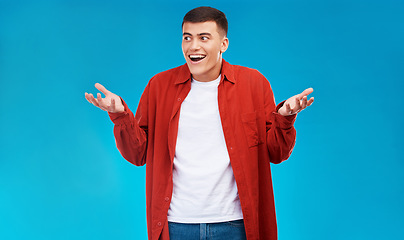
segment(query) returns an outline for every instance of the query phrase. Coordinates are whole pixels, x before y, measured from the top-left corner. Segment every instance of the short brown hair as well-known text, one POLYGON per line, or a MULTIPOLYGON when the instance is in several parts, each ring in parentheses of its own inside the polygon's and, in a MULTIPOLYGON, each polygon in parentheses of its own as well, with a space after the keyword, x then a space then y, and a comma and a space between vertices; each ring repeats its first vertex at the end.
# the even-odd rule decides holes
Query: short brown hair
POLYGON ((201 7, 195 8, 191 10, 185 15, 183 19, 182 26, 183 26, 185 22, 197 23, 202 22, 213 21, 217 24, 218 28, 219 29, 223 31, 225 37, 226 35, 227 37, 228 25, 227 19, 224 13, 217 9, 210 7, 203 6, 201 7))

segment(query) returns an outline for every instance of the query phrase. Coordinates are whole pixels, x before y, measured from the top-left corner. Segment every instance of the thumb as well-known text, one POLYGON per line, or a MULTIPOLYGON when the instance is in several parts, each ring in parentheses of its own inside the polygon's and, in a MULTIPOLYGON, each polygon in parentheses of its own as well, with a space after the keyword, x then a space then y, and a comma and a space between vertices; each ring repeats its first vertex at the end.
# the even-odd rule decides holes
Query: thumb
POLYGON ((305 96, 309 95, 310 94, 314 91, 313 88, 308 88, 306 89, 301 93, 299 97, 302 98, 305 96))
POLYGON ((95 87, 105 95, 108 95, 106 94, 110 93, 104 86, 99 83, 97 83, 96 82, 95 87))

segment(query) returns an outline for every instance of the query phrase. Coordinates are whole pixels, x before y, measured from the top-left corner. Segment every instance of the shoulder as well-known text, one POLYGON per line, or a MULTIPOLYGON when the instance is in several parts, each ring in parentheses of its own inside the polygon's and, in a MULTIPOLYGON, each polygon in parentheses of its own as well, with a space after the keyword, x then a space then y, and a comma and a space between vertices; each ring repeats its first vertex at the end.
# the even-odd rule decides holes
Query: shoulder
POLYGON ((265 78, 263 74, 261 73, 256 69, 248 67, 237 65, 232 65, 235 72, 236 73, 240 74, 244 76, 245 75, 252 77, 256 77, 265 78))
POLYGON ((268 81, 267 79, 259 70, 252 68, 244 66, 236 65, 229 65, 229 69, 230 68, 236 82, 243 84, 254 85, 258 85, 262 86, 262 84, 266 85, 270 83, 268 81))
POLYGON ((170 76, 174 74, 177 74, 183 70, 184 65, 180 65, 182 66, 178 66, 161 72, 156 74, 155 76, 154 74, 154 78, 165 77, 170 76))
POLYGON ((257 70, 253 68, 243 66, 239 65, 234 65, 227 62, 223 60, 222 73, 226 73, 224 74, 227 75, 231 78, 234 78, 237 82, 240 78, 241 81, 248 79, 265 79, 265 77, 257 70))
POLYGON ((151 78, 149 83, 158 84, 166 84, 173 83, 179 79, 184 78, 184 79, 189 78, 190 74, 187 66, 185 64, 180 66, 166 70, 162 72, 158 73, 151 78))

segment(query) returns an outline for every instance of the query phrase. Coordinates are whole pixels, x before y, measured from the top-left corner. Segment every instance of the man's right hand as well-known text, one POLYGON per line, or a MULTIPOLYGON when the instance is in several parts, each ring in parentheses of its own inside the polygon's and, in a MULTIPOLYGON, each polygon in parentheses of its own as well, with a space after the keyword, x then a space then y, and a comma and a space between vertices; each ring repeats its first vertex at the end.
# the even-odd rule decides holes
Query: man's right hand
POLYGON ((113 113, 119 113, 124 111, 124 107, 121 100, 119 96, 109 91, 102 85, 96 82, 95 87, 105 95, 105 99, 101 97, 101 93, 97 93, 97 98, 94 98, 93 94, 85 92, 85 98, 91 103, 95 106, 105 111, 107 111, 113 113))

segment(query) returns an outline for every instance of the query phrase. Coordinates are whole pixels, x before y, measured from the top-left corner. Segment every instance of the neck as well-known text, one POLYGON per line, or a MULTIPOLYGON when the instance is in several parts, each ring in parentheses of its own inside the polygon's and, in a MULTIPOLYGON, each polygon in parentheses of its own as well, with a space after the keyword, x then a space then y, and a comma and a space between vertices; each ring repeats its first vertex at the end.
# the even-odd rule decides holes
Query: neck
POLYGON ((218 64, 215 65, 208 73, 200 75, 192 75, 193 78, 198 81, 203 82, 207 82, 215 80, 218 78, 221 72, 222 64, 222 58, 220 57, 218 64))

